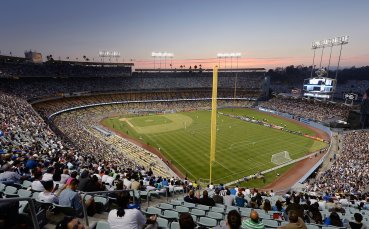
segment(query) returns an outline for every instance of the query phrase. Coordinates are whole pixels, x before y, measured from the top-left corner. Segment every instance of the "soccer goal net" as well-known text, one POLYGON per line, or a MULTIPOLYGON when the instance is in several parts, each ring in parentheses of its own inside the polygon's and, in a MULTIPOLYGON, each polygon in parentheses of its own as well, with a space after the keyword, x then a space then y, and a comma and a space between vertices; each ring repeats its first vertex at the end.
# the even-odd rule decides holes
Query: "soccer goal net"
POLYGON ((277 153, 272 155, 271 160, 271 162, 277 165, 279 165, 283 164, 292 160, 290 156, 288 151, 282 151, 284 152, 277 153))

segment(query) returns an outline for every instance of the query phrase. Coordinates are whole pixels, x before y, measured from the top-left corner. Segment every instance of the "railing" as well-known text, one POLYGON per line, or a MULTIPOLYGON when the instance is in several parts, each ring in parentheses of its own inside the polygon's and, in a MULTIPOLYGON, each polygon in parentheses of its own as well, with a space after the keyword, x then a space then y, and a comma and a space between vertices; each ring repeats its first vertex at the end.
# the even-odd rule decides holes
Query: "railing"
POLYGON ((0 199, 0 202, 4 202, 23 201, 28 201, 30 209, 31 216, 33 224, 33 228, 36 229, 40 229, 36 213, 34 201, 31 197, 19 197, 15 198, 10 198, 0 199))

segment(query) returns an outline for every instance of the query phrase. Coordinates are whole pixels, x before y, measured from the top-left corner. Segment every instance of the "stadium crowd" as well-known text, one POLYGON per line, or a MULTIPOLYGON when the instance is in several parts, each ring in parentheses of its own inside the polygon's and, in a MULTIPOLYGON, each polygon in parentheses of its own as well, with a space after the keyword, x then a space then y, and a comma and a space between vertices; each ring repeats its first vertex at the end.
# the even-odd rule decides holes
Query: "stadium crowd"
MULTIPOLYGON (((48 75, 51 77, 26 77, 20 78, 16 76, 9 78, 0 78, 3 83, 0 86, 0 90, 20 96, 27 99, 44 98, 60 96, 81 92, 126 92, 159 90, 202 89, 211 88, 212 82, 212 77, 211 73, 194 74, 186 73, 144 73, 146 74, 136 73, 131 76, 113 77, 108 75, 102 74, 97 77, 72 77, 66 78, 61 75, 48 75)), ((263 74, 241 73, 237 76, 227 73, 219 74, 218 88, 224 88, 233 89, 236 81, 237 88, 241 90, 247 90, 256 92, 260 95, 263 83, 263 74)))
POLYGON ((363 193, 369 184, 369 150, 368 146, 369 132, 365 131, 351 131, 343 133, 342 151, 335 156, 332 166, 327 170, 325 171, 310 183, 307 188, 308 191, 316 191, 332 193, 342 193, 359 194, 363 193))
POLYGON ((4 56, 0 56, 0 78, 19 77, 48 77, 52 76, 56 77, 60 76, 67 77, 76 77, 74 76, 83 77, 96 77, 102 75, 109 77, 126 76, 130 75, 131 71, 131 66, 116 66, 112 67, 107 64, 105 66, 100 63, 77 62, 61 61, 51 61, 43 63, 38 64, 34 64, 26 61, 25 59, 21 58, 14 59, 13 61, 5 61, 8 59, 4 56))
POLYGON ((342 106, 338 104, 332 104, 313 101, 309 101, 300 99, 296 99, 292 98, 291 99, 285 98, 274 98, 262 103, 259 106, 270 109, 300 117, 322 122, 336 117, 339 118, 347 119, 349 112, 351 108, 346 106, 342 106))
MULTIPOLYGON (((6 186, 1 186, 1 195, 10 196, 19 196, 11 187, 20 188, 25 181, 29 181, 28 189, 34 192, 39 192, 39 198, 44 201, 72 207, 77 210, 79 217, 83 214, 79 195, 76 194, 75 190, 88 191, 96 191, 114 188, 116 183, 123 182, 124 188, 129 189, 133 188, 146 190, 161 186, 163 180, 171 182, 172 186, 177 185, 181 190, 184 184, 182 180, 175 178, 159 177, 153 168, 156 164, 150 164, 146 167, 140 166, 133 160, 128 159, 125 155, 116 151, 97 141, 87 132, 77 132, 78 141, 74 141, 74 145, 63 140, 52 132, 39 116, 25 100, 6 94, 1 92, 0 97, 0 183, 6 186), (84 144, 84 148, 75 143, 84 144), (115 158, 110 156, 115 153, 115 158), (132 186, 133 182, 137 185, 132 186)), ((91 209, 100 206, 90 199, 85 205, 91 209)), ((1 218, 8 213, 3 210, 10 206, 1 203, 1 218)))
MULTIPOLYGON (((135 92, 112 94, 102 94, 59 99, 37 103, 33 105, 35 108, 42 116, 47 117, 53 113, 61 110, 81 106, 100 103, 123 102, 145 101, 154 100, 164 100, 161 102, 151 102, 151 106, 149 101, 144 105, 153 110, 156 109, 153 105, 157 105, 158 106, 157 110, 174 109, 169 107, 175 107, 176 103, 182 103, 176 100, 197 99, 205 101, 210 101, 211 91, 207 90, 181 90, 183 91, 167 92, 135 92), (173 102, 167 101, 165 100, 173 100, 173 102)), ((249 105, 253 104, 257 97, 257 93, 253 93, 248 91, 239 91, 238 96, 243 100, 232 100, 233 93, 226 90, 219 90, 219 97, 224 98, 228 98, 228 101, 224 100, 219 100, 219 105, 227 104, 231 105, 232 101, 236 106, 249 105)), ((196 109, 197 103, 198 102, 195 101, 186 103, 188 109, 196 109)), ((144 106, 142 105, 136 105, 138 108, 144 106)), ((135 109, 135 106, 130 109, 135 109)), ((185 103, 185 100, 181 102, 185 103)), ((125 106, 123 104, 119 106, 125 106)))

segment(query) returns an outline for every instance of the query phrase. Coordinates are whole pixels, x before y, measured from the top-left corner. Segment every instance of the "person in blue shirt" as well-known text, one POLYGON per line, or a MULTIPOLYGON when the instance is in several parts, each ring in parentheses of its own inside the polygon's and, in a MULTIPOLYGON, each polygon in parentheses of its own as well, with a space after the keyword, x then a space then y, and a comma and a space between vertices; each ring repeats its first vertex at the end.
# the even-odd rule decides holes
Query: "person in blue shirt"
MULTIPOLYGON (((77 179, 73 179, 60 194, 59 199, 59 205, 71 207, 75 209, 76 213, 77 216, 82 218, 84 215, 83 213, 82 200, 80 196, 76 191, 78 186, 79 181, 77 179)), ((86 203, 86 208, 88 208, 94 204, 94 202, 93 198, 89 198, 91 199, 86 200, 85 205, 86 203)))

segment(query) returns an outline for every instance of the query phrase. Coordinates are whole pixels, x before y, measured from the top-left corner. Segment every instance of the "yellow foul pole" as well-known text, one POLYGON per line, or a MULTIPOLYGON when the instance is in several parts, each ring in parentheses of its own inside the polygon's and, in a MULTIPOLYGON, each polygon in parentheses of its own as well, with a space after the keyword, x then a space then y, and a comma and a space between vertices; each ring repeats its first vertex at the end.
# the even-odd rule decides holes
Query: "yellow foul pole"
POLYGON ((212 103, 211 122, 211 136, 210 155, 210 164, 209 162, 210 170, 210 174, 209 183, 213 182, 212 181, 212 166, 215 159, 216 140, 217 128, 216 122, 217 116, 217 95, 218 75, 218 66, 214 66, 213 69, 213 76, 212 95, 212 103))

